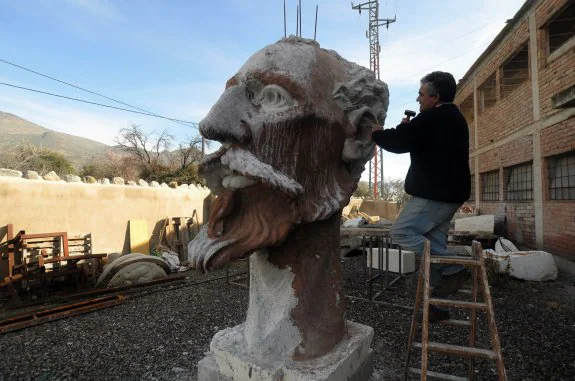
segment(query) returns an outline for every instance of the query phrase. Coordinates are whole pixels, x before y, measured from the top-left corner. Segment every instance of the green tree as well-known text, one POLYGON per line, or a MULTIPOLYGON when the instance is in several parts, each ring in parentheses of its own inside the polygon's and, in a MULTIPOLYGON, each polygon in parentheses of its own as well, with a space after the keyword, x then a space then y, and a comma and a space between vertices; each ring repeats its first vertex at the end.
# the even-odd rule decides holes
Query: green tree
POLYGON ((360 181, 358 184, 357 189, 354 191, 353 196, 358 197, 366 197, 370 194, 369 185, 367 181, 360 181))
POLYGON ((0 154, 0 167, 4 167, 18 170, 25 172, 29 170, 38 172, 41 176, 51 171, 56 172, 60 177, 69 174, 74 174, 75 170, 71 163, 62 153, 42 147, 36 146, 30 143, 22 143, 11 149, 0 154))

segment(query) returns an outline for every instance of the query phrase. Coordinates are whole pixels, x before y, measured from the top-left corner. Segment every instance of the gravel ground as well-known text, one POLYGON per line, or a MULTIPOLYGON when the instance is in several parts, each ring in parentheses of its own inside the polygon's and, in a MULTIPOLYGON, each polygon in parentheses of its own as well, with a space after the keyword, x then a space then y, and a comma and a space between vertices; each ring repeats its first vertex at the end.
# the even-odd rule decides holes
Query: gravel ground
MULTIPOLYGON (((197 363, 209 349, 209 342, 216 331, 238 324, 244 320, 248 297, 247 289, 224 283, 222 279, 194 285, 199 280, 214 279, 225 274, 221 271, 206 277, 189 270, 187 280, 126 292, 127 301, 118 306, 33 327, 0 336, 0 380, 196 380, 197 363)), ((557 281, 542 283, 508 280, 492 287, 495 312, 509 380, 575 380, 575 359, 572 348, 575 337, 575 276, 560 275, 557 281)), ((404 361, 416 284, 415 274, 408 276, 378 298, 379 303, 372 303, 356 298, 366 294, 362 288, 363 270, 361 259, 357 257, 344 262, 344 284, 348 297, 348 319, 376 328, 372 346, 375 352, 373 380, 400 380, 404 361)), ((432 325, 431 340, 464 345, 467 339, 465 329, 432 325)), ((432 355, 430 363, 433 370, 464 375, 466 367, 464 361, 432 355)), ((477 361, 477 380, 496 380, 493 361, 477 361)), ((489 341, 485 326, 481 318, 478 346, 489 347, 489 341)))

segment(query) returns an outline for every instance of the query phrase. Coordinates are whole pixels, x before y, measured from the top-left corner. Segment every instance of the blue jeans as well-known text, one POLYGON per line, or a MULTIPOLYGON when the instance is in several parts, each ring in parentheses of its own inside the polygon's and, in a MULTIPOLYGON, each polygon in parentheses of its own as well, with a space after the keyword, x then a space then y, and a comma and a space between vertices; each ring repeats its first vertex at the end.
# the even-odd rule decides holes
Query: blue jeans
MULTIPOLYGON (((460 203, 451 203, 436 201, 418 197, 412 197, 410 201, 406 204, 392 227, 391 232, 393 243, 398 244, 405 250, 414 251, 417 255, 422 253, 425 240, 430 240, 431 255, 454 255, 447 250, 448 233, 450 222, 455 213, 462 204, 460 203)), ((430 286, 434 287, 438 285, 442 275, 450 275, 458 272, 464 269, 461 265, 449 265, 431 264, 430 286)))

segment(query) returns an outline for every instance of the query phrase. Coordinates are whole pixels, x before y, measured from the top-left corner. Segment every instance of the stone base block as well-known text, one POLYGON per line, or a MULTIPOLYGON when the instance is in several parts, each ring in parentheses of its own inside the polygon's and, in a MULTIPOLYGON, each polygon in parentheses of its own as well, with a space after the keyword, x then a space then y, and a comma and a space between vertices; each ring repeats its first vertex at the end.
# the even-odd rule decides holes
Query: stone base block
POLYGON ((243 335, 243 324, 217 333, 212 340, 210 353, 198 363, 198 381, 281 381, 368 381, 372 373, 372 351, 370 347, 373 339, 374 331, 371 327, 348 321, 347 326, 348 334, 346 338, 328 354, 316 359, 305 361, 294 361, 287 359, 267 361, 256 358, 246 351, 247 346, 243 335))

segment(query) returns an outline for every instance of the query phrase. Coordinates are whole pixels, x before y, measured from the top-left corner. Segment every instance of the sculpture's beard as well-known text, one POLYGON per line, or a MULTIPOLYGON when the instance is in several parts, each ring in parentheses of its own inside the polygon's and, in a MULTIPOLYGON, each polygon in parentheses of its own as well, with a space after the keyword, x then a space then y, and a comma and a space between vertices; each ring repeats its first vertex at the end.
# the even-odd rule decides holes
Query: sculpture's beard
POLYGON ((268 125, 256 136, 250 151, 238 145, 223 145, 221 149, 205 158, 200 168, 200 173, 206 180, 210 189, 218 196, 209 218, 209 223, 189 245, 189 258, 195 267, 208 271, 220 268, 229 262, 247 256, 257 249, 281 244, 294 227, 301 222, 306 223, 329 218, 346 204, 352 191, 351 183, 341 164, 342 126, 311 117, 268 125))
POLYGON ((194 267, 207 271, 215 270, 224 266, 231 261, 245 257, 260 248, 274 246, 281 244, 291 231, 299 222, 299 218, 295 204, 295 200, 278 191, 262 183, 246 188, 234 190, 228 190, 219 196, 213 205, 208 224, 202 228, 198 236, 190 243, 189 250, 194 267))

